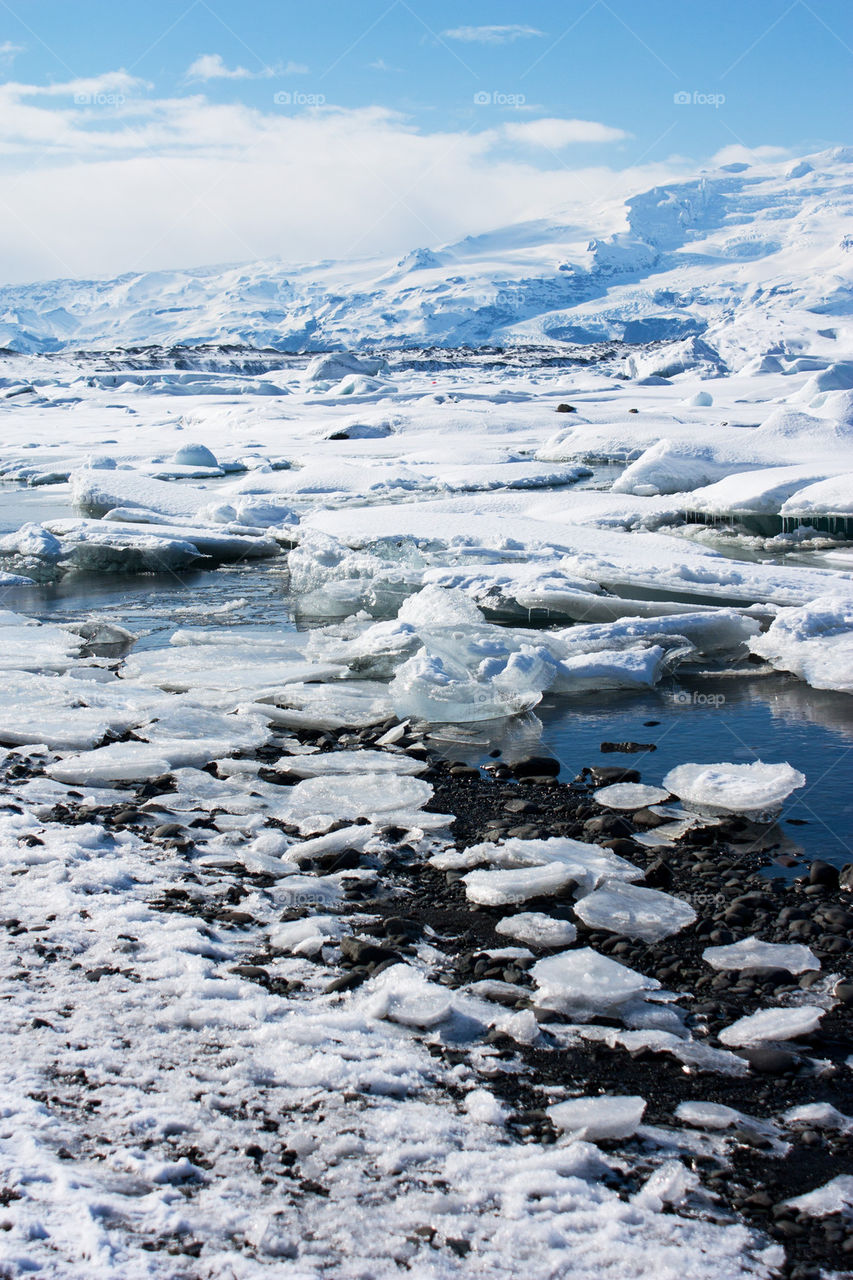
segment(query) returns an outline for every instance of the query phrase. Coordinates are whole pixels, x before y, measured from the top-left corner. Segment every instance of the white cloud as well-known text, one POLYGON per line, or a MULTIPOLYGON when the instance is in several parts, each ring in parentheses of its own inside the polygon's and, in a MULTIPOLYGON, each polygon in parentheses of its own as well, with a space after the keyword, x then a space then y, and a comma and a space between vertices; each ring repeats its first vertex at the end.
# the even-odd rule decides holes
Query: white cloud
POLYGON ((760 164, 784 158, 792 154, 790 149, 778 146, 761 146, 752 148, 739 144, 729 144, 713 155, 710 162, 712 166, 720 166, 733 163, 760 164))
POLYGON ((557 150, 574 143, 607 143, 626 140, 630 135, 621 129, 605 125, 599 122, 576 119, 542 118, 518 123, 506 123, 501 131, 508 140, 526 145, 538 146, 552 150, 557 150))
POLYGON ((235 80, 262 79, 282 75, 307 74, 309 69, 305 64, 289 61, 283 66, 264 66, 254 72, 240 65, 229 69, 220 54, 202 54, 197 57, 187 70, 184 77, 189 81, 198 81, 205 82, 216 79, 235 80))
POLYGON ((24 52, 24 47, 8 41, 0 43, 0 62, 4 65, 9 65, 19 53, 24 52))
POLYGON ((14 97, 66 97, 71 98, 81 95, 95 96, 107 93, 130 94, 142 89, 149 89, 153 87, 150 83, 132 75, 123 69, 93 77, 79 78, 69 81, 41 85, 31 85, 8 82, 0 86, 0 93, 14 97))
MULTIPOLYGON (((559 208, 561 220, 589 227, 588 208, 607 196, 619 217, 618 196, 670 180, 680 168, 664 162, 616 172, 600 163, 569 169, 544 150, 508 151, 507 142, 531 142, 538 123, 553 141, 554 122, 525 121, 522 134, 508 135, 509 126, 467 131, 420 132, 403 116, 381 107, 348 110, 330 106, 308 111, 251 108, 239 102, 212 102, 199 92, 168 98, 132 93, 140 84, 123 71, 55 86, 1 85, 0 202, 4 221, 0 277, 17 281, 58 276, 110 276, 130 271, 279 257, 291 262, 403 253, 416 245, 437 245, 525 218, 540 218, 559 208), (102 94, 125 96, 121 103, 97 109, 102 94), (93 105, 77 106, 74 97, 89 93, 93 105)), ((609 131, 595 122, 555 122, 577 139, 579 127, 609 131)), ((614 229, 594 216, 599 232, 614 229)))
POLYGON ((502 25, 464 26, 446 30, 441 33, 444 38, 471 43, 498 44, 511 42, 520 38, 543 37, 545 33, 533 27, 524 25, 511 24, 502 25))
POLYGON ((185 80, 205 82, 218 79, 233 80, 263 79, 283 75, 308 75, 309 69, 307 65, 290 60, 285 65, 264 66, 258 70, 252 71, 240 65, 233 68, 228 67, 220 54, 202 54, 194 60, 185 74, 185 80))

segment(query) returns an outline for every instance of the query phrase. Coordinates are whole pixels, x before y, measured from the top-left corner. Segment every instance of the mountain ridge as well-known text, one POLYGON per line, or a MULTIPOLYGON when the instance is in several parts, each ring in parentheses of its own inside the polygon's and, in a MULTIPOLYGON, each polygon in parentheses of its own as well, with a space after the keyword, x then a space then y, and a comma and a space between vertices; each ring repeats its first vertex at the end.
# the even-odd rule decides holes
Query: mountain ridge
POLYGON ((0 288, 0 348, 28 353, 151 345, 235 345, 292 352, 367 347, 545 346, 566 343, 683 341, 701 337, 728 368, 738 369, 756 355, 809 350, 833 359, 850 334, 853 311, 853 242, 847 230, 853 212, 853 148, 841 148, 799 160, 749 166, 734 164, 629 196, 622 204, 622 228, 602 236, 559 215, 520 222, 436 248, 417 247, 400 259, 367 259, 292 266, 279 261, 126 274, 103 281, 61 280, 0 288))

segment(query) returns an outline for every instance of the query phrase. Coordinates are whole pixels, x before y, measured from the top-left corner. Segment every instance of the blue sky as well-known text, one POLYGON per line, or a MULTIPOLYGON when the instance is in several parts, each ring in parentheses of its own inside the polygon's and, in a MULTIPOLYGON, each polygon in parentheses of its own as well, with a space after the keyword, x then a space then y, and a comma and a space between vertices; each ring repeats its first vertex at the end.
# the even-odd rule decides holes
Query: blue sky
POLYGON ((245 1, 155 0, 118 6, 99 0, 0 0, 1 205, 9 233, 0 252, 0 274, 7 279, 117 272, 277 255, 289 260, 392 252, 563 208, 568 220, 627 193, 728 159, 766 160, 852 142, 850 85, 853 71, 853 7, 848 0, 680 0, 452 3, 400 0, 245 1))

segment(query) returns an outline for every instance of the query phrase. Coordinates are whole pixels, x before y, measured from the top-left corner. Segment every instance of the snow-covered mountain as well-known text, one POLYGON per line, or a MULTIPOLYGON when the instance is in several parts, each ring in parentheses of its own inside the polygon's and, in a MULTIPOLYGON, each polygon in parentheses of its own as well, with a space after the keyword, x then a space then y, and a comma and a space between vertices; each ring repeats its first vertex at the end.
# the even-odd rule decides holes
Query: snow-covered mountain
POLYGON ((565 343, 679 341, 695 349, 711 368, 716 358, 732 369, 777 352, 840 358, 853 325, 853 181, 853 149, 840 149, 792 162, 753 166, 733 164, 632 196, 618 212, 619 231, 601 236, 601 228, 614 225, 612 210, 591 210, 587 227, 559 215, 514 225, 434 250, 419 248, 398 261, 376 259, 292 267, 275 260, 227 267, 132 274, 106 281, 59 281, 0 289, 0 347, 27 352, 165 344, 233 344, 290 351, 375 347, 515 345, 565 343))

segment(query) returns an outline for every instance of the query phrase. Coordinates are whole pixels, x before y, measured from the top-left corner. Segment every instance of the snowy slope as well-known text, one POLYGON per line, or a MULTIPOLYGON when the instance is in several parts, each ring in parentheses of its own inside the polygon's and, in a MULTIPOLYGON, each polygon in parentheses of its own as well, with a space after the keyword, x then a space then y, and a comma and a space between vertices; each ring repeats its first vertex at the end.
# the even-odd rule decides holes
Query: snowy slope
POLYGON ((703 339, 698 355, 713 373, 716 352, 730 368, 740 369, 753 357, 808 354, 841 359, 853 304, 853 240, 847 231, 853 206, 853 150, 843 148, 799 161, 758 166, 728 165, 687 181, 637 194, 616 209, 590 209, 587 226, 572 224, 557 211, 553 216, 504 228, 435 250, 417 249, 399 261, 371 260, 292 267, 277 261, 203 269, 152 272, 93 282, 65 280, 0 290, 0 345, 19 352, 175 343, 229 343, 291 351, 380 346, 582 343, 616 339, 634 343, 687 339, 686 362, 696 360, 691 343, 703 339))

